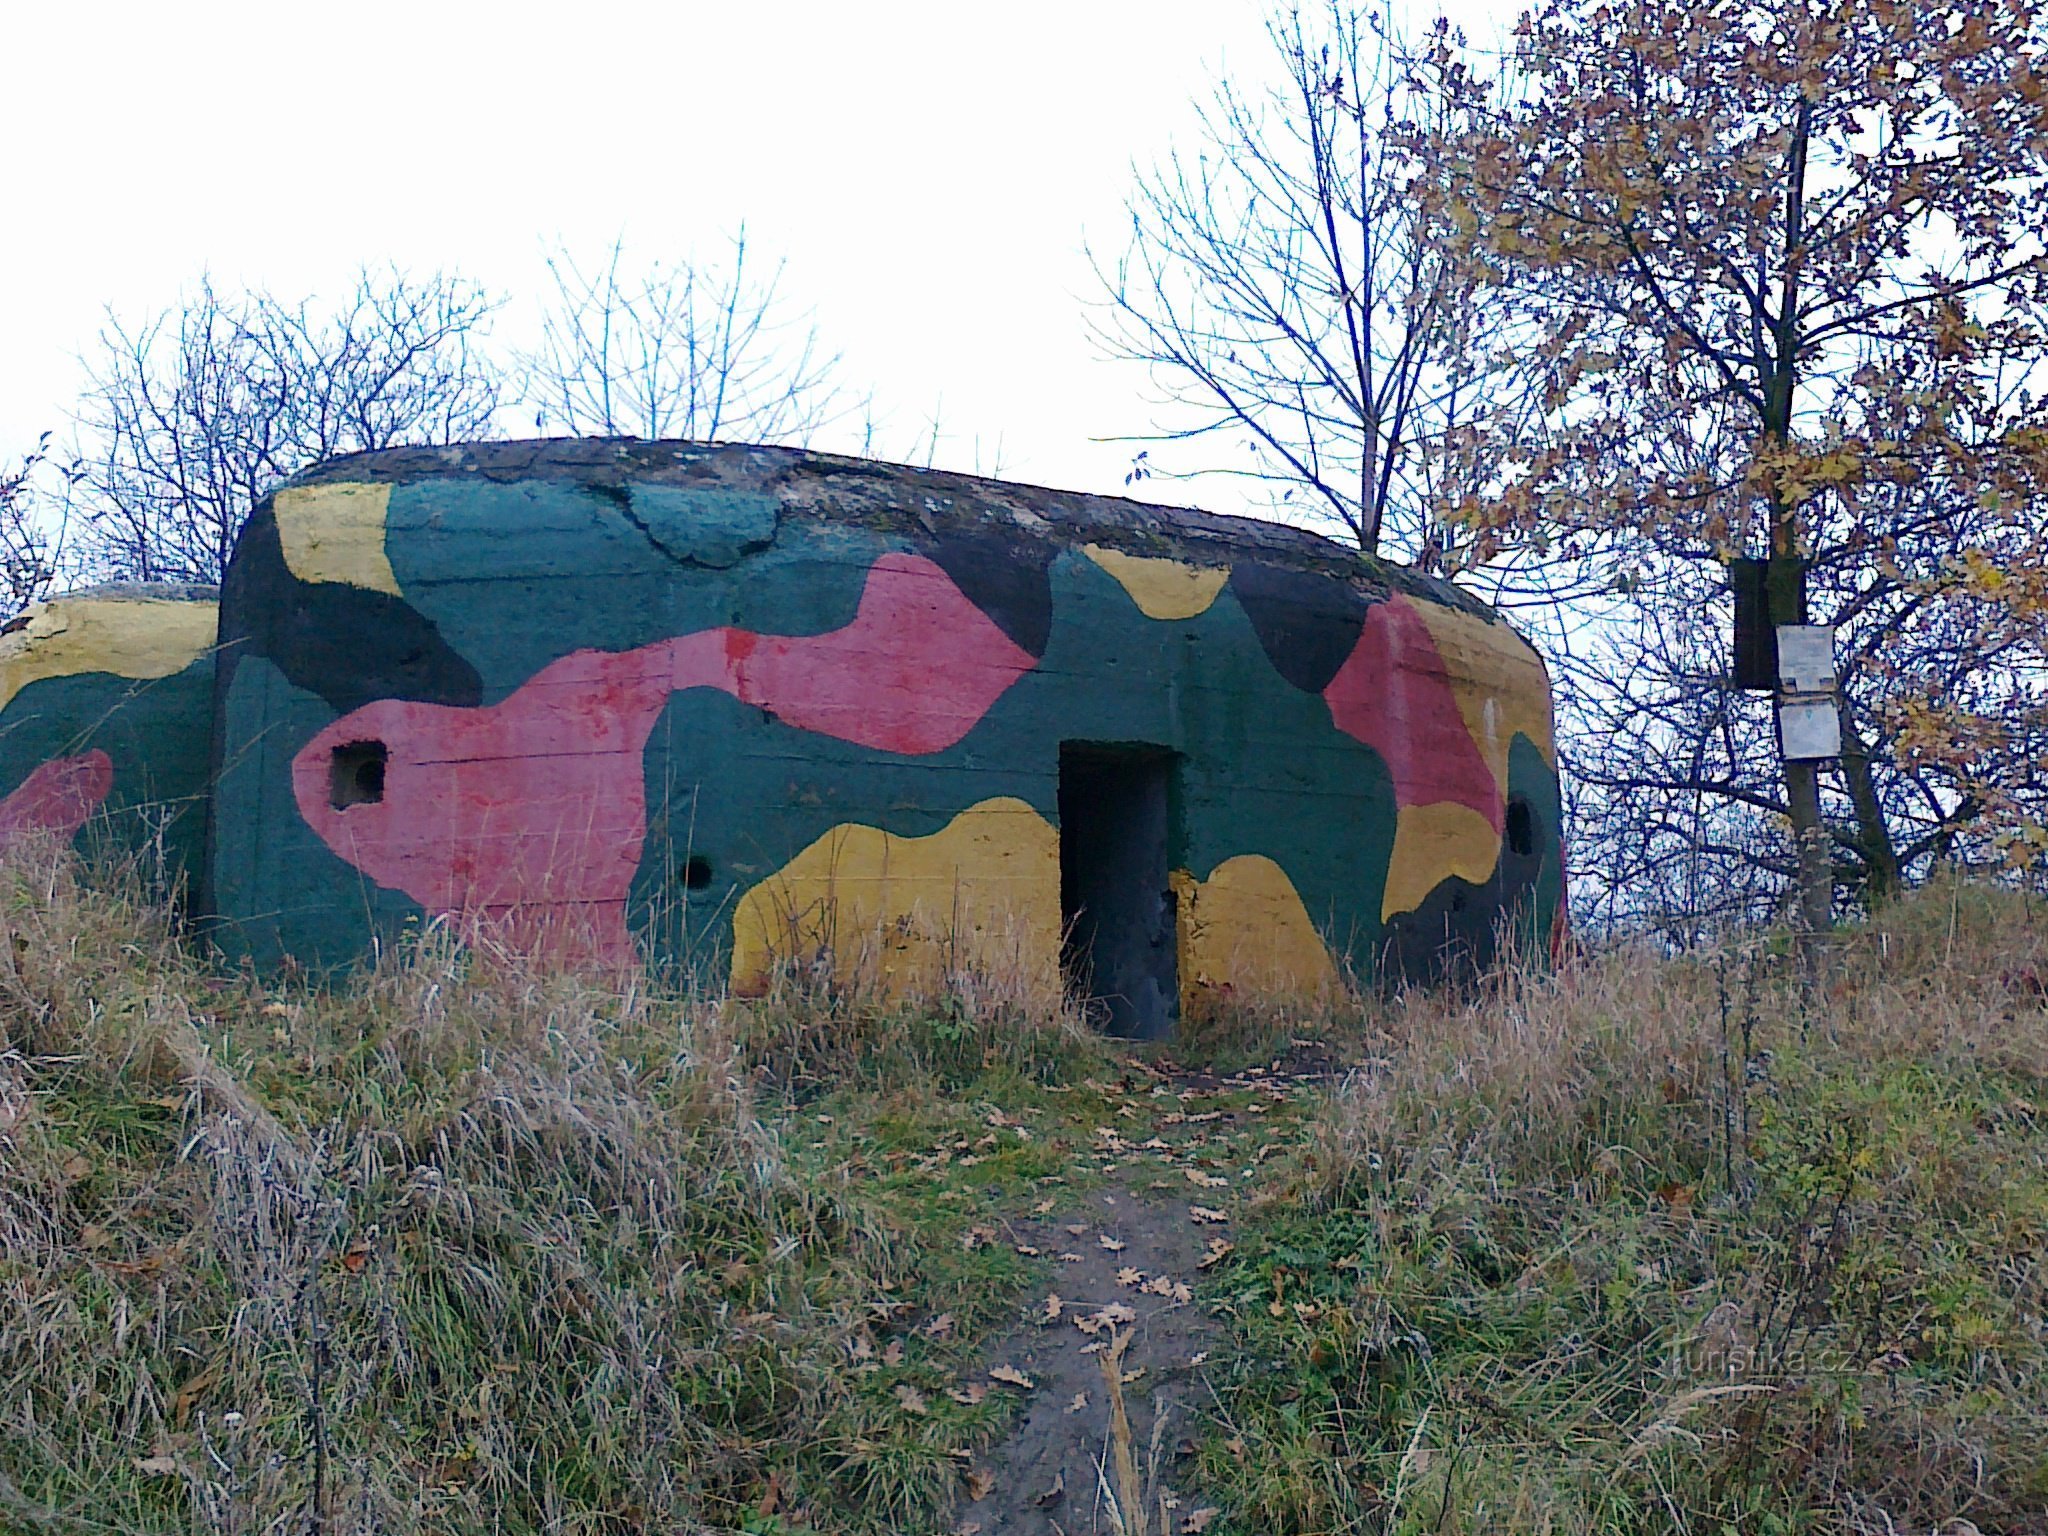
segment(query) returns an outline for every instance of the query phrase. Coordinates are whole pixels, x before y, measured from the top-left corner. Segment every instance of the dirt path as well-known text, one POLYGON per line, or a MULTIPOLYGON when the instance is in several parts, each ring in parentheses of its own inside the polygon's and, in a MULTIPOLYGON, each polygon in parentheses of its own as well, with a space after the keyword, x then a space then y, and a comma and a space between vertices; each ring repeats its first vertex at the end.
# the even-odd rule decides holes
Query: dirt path
POLYGON ((1123 1440, 1143 1496, 1147 1536, 1202 1530, 1214 1515, 1184 1491, 1185 1474, 1212 1397, 1207 1379, 1224 1330, 1193 1295, 1203 1270, 1229 1249, 1233 1211, 1256 1183, 1269 1123, 1283 1118, 1304 1078, 1261 1074, 1238 1078, 1176 1078, 1118 1112, 1125 1118, 1095 1131, 1096 1168, 1110 1181, 1054 1215, 1050 1201, 1011 1227, 1012 1241, 1055 1259, 1051 1293, 1031 1301, 1015 1329, 995 1345, 989 1357, 992 1381, 1026 1394, 1025 1410, 1010 1436, 984 1455, 951 1529, 959 1536, 1112 1536, 1130 1529, 1120 1517, 1118 1449, 1123 1440), (1113 1397, 1102 1363, 1119 1346, 1127 1441, 1114 1430, 1113 1397))

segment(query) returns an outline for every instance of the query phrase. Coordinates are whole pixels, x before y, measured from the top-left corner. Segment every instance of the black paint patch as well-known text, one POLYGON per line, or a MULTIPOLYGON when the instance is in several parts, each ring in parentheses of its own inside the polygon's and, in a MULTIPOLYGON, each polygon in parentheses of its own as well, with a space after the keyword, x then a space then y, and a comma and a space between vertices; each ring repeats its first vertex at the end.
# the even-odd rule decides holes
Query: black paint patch
POLYGON ((1057 548, 1045 541, 990 532, 947 532, 938 535, 929 553, 962 593, 993 621, 1009 639, 1034 657, 1042 657, 1049 641, 1052 619, 1050 567, 1057 548))
POLYGON ((1438 884, 1415 910, 1395 916, 1386 924, 1381 943, 1378 973, 1383 985, 1434 985, 1469 981, 1502 960, 1541 946, 1549 931, 1538 934, 1532 924, 1545 857, 1555 858, 1556 835, 1527 799, 1518 798, 1512 803, 1523 812, 1521 847, 1513 837, 1505 839, 1493 877, 1479 886, 1453 875, 1438 884))
POLYGON ((1320 695, 1356 647, 1371 603, 1347 582, 1334 577, 1255 562, 1234 564, 1228 586, 1249 620, 1268 659, 1287 682, 1308 693, 1320 695))
POLYGON ((482 680, 476 668, 446 643, 433 623, 399 597, 342 583, 307 583, 285 565, 275 521, 266 510, 252 518, 239 542, 221 593, 221 696, 243 656, 259 656, 273 662, 293 685, 321 697, 340 715, 383 697, 468 707, 482 702, 482 680))

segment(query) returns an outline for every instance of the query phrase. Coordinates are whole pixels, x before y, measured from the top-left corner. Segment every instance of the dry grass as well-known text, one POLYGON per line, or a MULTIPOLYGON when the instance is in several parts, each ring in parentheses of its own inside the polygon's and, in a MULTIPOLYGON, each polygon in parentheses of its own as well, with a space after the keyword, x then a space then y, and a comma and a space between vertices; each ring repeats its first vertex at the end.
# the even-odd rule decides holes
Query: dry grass
POLYGON ((801 1093, 850 1080, 899 1087, 910 1081, 945 1086, 994 1067, 1041 1079, 1056 1078, 1101 1057, 1101 1044, 1076 1008, 1048 994, 1037 969, 1019 960, 984 961, 946 966, 923 986, 886 985, 874 968, 787 961, 776 964, 759 996, 728 999, 721 1010, 741 1048, 778 1086, 801 1093))
POLYGON ((1814 979, 1761 937, 1680 961, 1620 952, 1563 974, 1504 973, 1462 999, 1410 997, 1383 1015, 1376 1060, 1330 1097, 1290 1185, 1266 1197, 1262 1228, 1224 1282, 1254 1350, 1208 1464, 1262 1531, 1930 1531, 1951 1518, 2014 1533, 2048 1526, 2048 1344, 2041 1313, 2048 1212, 2048 922, 2027 901, 1945 884, 1843 938, 1814 979))
MULTIPOLYGON (((800 1175, 753 1102, 766 1012, 795 998, 734 1007, 614 990, 455 945, 435 932, 346 988, 279 992, 205 970, 131 881, 82 882, 71 860, 12 858, 0 879, 0 1529, 69 1531, 591 1531, 803 1528, 807 1512, 834 1511, 831 1528, 894 1529, 948 1496, 958 1469, 952 1448, 992 1432, 997 1410, 916 1421, 894 1412, 888 1377, 850 1370, 883 1301, 929 1268, 919 1237, 843 1183, 800 1175)), ((977 1015, 972 997, 951 1001, 960 1050, 1019 1049, 1007 1022, 977 1015)), ((879 1003, 839 997, 835 1019, 875 1017, 879 1003)), ((805 1038, 820 1050, 832 1027, 819 1018, 805 1038)), ((910 1051, 911 1025, 899 1016, 891 1040, 910 1051)))
MULTIPOLYGON (((947 1395, 1033 1274, 1010 1244, 973 1239, 1086 1179, 1085 1148, 1116 1108, 1086 1080, 1127 1070, 1018 973, 952 971, 923 999, 790 965, 759 998, 718 1000, 609 987, 426 935, 348 986, 278 989, 199 964, 139 882, 48 854, 0 870, 0 1530, 81 1532, 890 1531, 933 1528, 971 1447, 1001 1430, 1001 1404, 947 1395)), ((1844 938, 1812 980, 1766 935, 1686 959, 1617 953, 1559 975, 1505 972, 1465 995, 1196 1019, 1178 1053, 1263 1056, 1297 1035, 1338 1036, 1367 1063, 1315 1108, 1262 1122, 1257 1196, 1210 1291, 1242 1351, 1200 1466, 1237 1532, 1920 1532, 2048 1529, 2048 1353, 2042 1268, 2048 1221, 2048 917, 2020 899, 1957 884, 1927 891, 1844 938)))

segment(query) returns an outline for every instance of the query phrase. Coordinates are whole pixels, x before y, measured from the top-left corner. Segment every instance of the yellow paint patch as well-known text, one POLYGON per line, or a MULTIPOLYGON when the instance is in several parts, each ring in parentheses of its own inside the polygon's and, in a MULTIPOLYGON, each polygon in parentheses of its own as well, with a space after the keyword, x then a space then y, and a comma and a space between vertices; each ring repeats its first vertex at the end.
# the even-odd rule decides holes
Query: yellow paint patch
POLYGON ((344 584, 395 595, 402 595, 386 552, 386 523, 391 486, 378 483, 333 483, 280 490, 273 499, 273 510, 286 566, 303 581, 344 584))
POLYGON ((1441 881, 1455 874, 1476 885, 1490 879, 1498 861, 1501 840, 1485 817, 1468 807, 1448 801, 1429 805, 1404 807, 1399 811, 1394 844, 1383 897, 1382 920, 1417 909, 1441 881))
POLYGON ((953 968, 1014 985, 1041 1004, 1058 997, 1061 918, 1057 832, 1031 805, 1001 796, 970 806, 940 831, 924 837, 899 837, 861 823, 836 826, 743 896, 735 910, 731 982, 736 993, 758 993, 766 987, 780 961, 807 965, 824 959, 842 982, 869 981, 891 996, 938 986, 953 968))
POLYGON ((1155 620, 1182 620, 1200 615, 1211 606, 1229 578, 1229 568, 1201 568, 1172 559, 1134 556, 1107 547, 1090 544, 1083 547, 1086 556, 1121 584, 1143 614, 1155 620))
POLYGON ((216 603, 123 597, 83 597, 54 600, 27 610, 22 627, 0 637, 0 709, 4 709, 23 688, 40 679, 100 672, 136 679, 160 678, 178 673, 216 645, 218 623, 216 603))
POLYGON ((1417 602, 1413 605, 1424 621, 1445 664, 1460 713, 1505 796, 1509 750, 1516 734, 1527 736, 1548 762, 1555 766, 1551 698, 1547 673, 1538 654, 1504 622, 1493 621, 1437 603, 1417 602))
POLYGON ((1194 1009, 1204 997, 1227 988, 1239 996, 1275 999, 1326 997, 1337 985, 1337 972, 1328 950, 1286 872, 1272 859, 1259 855, 1239 855, 1217 865, 1206 881, 1196 881, 1188 870, 1174 871, 1171 878, 1177 901, 1178 964, 1184 1009, 1194 1009))

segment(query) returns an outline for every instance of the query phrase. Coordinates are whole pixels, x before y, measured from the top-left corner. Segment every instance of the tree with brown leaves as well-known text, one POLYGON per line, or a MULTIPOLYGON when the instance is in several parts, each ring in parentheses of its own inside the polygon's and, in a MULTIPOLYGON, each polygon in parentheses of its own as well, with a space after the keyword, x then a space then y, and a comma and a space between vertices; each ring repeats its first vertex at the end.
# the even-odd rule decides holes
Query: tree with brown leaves
POLYGON ((1986 841, 2039 838, 2044 634, 2042 479, 2048 472, 2048 419, 2041 402, 2048 225, 2048 87, 2035 11, 2003 0, 1790 0, 1710 6, 1684 0, 1553 0, 1521 21, 1512 54, 1520 88, 1501 100, 1475 80, 1444 33, 1428 63, 1436 88, 1466 101, 1472 126, 1414 136, 1431 172, 1418 186, 1488 284, 1526 315, 1532 352, 1552 371, 1539 430, 1502 444, 1499 475, 1467 489, 1460 516, 1491 547, 1554 541, 1615 556, 1700 601, 1729 557, 1766 554, 1802 563, 1793 606, 1840 631, 1840 764, 1786 763, 1778 774, 1734 752, 1727 679, 1672 676, 1673 688, 1718 687, 1725 703, 1688 752, 1660 753, 1635 788, 1716 797, 1787 819, 1796 838, 1801 914, 1812 928, 1828 923, 1838 876, 1883 896, 1913 861, 1986 841))

